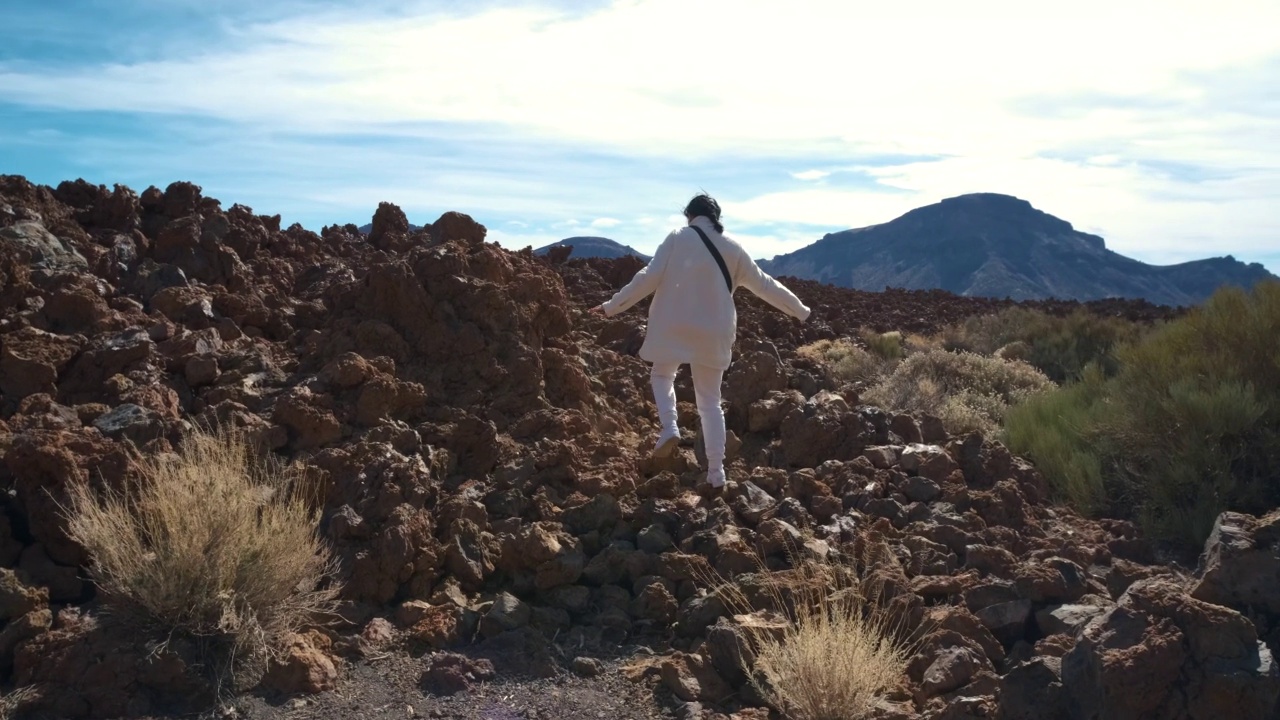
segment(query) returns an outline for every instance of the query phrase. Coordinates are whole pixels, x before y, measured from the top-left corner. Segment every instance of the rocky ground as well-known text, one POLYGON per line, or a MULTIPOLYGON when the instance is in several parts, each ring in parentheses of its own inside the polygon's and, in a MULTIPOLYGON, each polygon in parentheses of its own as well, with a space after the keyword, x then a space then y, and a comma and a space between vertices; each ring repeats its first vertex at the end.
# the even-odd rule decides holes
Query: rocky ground
MULTIPOLYGON (((638 271, 638 262, 542 258, 486 243, 483 225, 454 212, 413 233, 399 208, 382 204, 366 237, 349 225, 313 233, 238 205, 226 208, 187 182, 141 193, 68 181, 53 189, 7 175, 0 178, 0 486, 0 677, 29 717, 166 717, 181 713, 260 718, 414 717, 523 718, 770 717, 742 673, 743 619, 706 589, 706 568, 752 588, 759 557, 781 569, 791 548, 820 557, 875 543, 891 548, 870 570, 891 610, 919 632, 920 645, 905 677, 876 712, 881 718, 1276 718, 1280 676, 1272 655, 1280 644, 1280 517, 1224 515, 1196 570, 1163 562, 1128 522, 1090 522, 1047 502, 1039 473, 990 438, 948 436, 936 418, 895 415, 865 405, 794 348, 867 328, 925 333, 1010 303, 931 292, 864 293, 789 281, 815 315, 804 325, 742 297, 739 345, 726 379, 730 485, 721 496, 698 492, 697 417, 687 376, 677 387, 686 439, 673 460, 646 459, 655 423, 644 363, 634 356, 643 334, 643 311, 608 320, 586 314, 638 271), (59 508, 70 482, 117 487, 131 470, 127 447, 165 451, 194 423, 234 423, 277 454, 302 463, 324 490, 323 530, 342 562, 341 620, 297 635, 260 683, 218 709, 180 642, 159 653, 109 622, 85 577, 85 551, 69 539, 59 508)), ((1153 321, 1174 312, 1139 302, 1106 301, 1089 309, 1153 321)), ((1069 312, 1076 303, 1037 303, 1051 312, 1069 312)))

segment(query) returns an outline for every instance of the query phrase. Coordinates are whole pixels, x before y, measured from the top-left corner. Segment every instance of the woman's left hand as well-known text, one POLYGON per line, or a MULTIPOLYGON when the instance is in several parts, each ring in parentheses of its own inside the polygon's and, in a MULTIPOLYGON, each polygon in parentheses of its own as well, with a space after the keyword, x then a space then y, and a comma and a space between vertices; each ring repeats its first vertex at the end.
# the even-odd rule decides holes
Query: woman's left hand
POLYGON ((602 305, 599 305, 594 307, 590 308, 589 312, 594 315, 602 317, 607 317, 602 305))

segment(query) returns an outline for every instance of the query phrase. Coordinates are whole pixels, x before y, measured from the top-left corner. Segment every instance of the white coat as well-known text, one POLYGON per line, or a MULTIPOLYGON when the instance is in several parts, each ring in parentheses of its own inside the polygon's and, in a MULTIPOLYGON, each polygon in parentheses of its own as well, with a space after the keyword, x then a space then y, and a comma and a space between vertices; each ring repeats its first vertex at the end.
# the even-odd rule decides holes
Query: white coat
MULTIPOLYGON (((653 294, 645 340, 639 353, 641 358, 652 363, 690 363, 726 370, 730 365, 736 330, 736 307, 715 259, 692 228, 686 227, 672 231, 658 248, 652 260, 602 308, 608 317, 624 311, 647 296, 653 294)), ((716 231, 709 218, 698 216, 691 222, 704 231, 723 257, 734 287, 744 287, 774 307, 803 321, 811 312, 792 292, 762 271, 738 243, 716 231)))

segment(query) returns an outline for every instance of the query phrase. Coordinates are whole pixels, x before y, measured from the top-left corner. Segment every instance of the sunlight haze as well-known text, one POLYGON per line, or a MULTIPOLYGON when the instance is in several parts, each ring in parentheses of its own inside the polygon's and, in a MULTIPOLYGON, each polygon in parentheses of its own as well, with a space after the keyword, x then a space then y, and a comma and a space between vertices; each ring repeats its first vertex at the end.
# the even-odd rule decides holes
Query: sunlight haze
POLYGON ((0 40, 0 170, 51 185, 77 177, 136 189, 189 179, 228 206, 236 201, 318 231, 323 224, 367 223, 379 201, 397 202, 420 225, 451 209, 474 215, 504 247, 540 246, 573 235, 602 235, 651 253, 692 194, 705 190, 721 199, 726 227, 758 258, 795 250, 831 232, 888 221, 915 207, 969 191, 1009 193, 1104 239, 1113 250, 1157 265, 1226 254, 1280 271, 1280 2, 1231 0, 1215 2, 863 2, 630 0, 610 3, 312 2, 196 2, 7 0, 0 40))

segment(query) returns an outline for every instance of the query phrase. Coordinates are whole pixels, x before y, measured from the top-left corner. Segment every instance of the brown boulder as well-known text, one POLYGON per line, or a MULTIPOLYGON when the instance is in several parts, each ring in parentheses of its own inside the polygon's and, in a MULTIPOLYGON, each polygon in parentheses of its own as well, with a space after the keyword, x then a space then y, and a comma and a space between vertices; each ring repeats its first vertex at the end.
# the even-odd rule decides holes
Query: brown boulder
POLYGON ((450 211, 441 215, 430 227, 430 235, 433 240, 444 242, 460 240, 470 245, 479 245, 484 242, 487 231, 485 226, 475 221, 471 216, 454 211, 450 211))
POLYGON ((410 225, 404 212, 396 204, 381 201, 373 216, 368 239, 369 243, 375 247, 384 250, 398 249, 402 247, 410 231, 410 225))
POLYGON ((201 288, 187 285, 162 288, 150 298, 151 307, 173 322, 187 325, 212 322, 214 318, 212 299, 208 292, 201 288))
POLYGON ((724 398, 729 406, 727 411, 730 418, 745 417, 751 404, 774 392, 786 391, 788 383, 785 370, 776 354, 760 350, 739 354, 725 375, 725 391, 724 398))
POLYGON ((333 387, 339 389, 348 389, 356 387, 362 384, 370 377, 378 372, 374 365, 365 358, 354 352, 345 352, 328 362, 320 373, 320 378, 333 387))
POLYGON ((97 484, 101 482, 118 487, 129 467, 130 460, 122 445, 105 440, 96 429, 75 431, 39 431, 16 435, 4 461, 16 487, 18 504, 28 520, 30 532, 34 539, 42 544, 52 560, 62 565, 80 566, 85 560, 82 548, 67 537, 62 507, 67 503, 66 486, 74 482, 97 484))
POLYGON ((661 663, 660 676, 663 683, 677 698, 687 702, 720 702, 730 697, 734 690, 716 672, 709 659, 701 655, 677 652, 661 663))
POLYGON ((331 645, 327 638, 314 631, 303 634, 292 634, 286 640, 280 656, 272 662, 262 682, 265 687, 287 695, 302 693, 313 694, 333 689, 336 685, 339 675, 335 659, 328 652, 331 645))
POLYGON ((386 419, 405 419, 410 417, 426 403, 427 396, 423 386, 417 383, 401 381, 386 375, 380 374, 364 383, 356 403, 356 421, 365 426, 373 426, 386 419))
POLYGON ((57 394, 56 384, 60 373, 80 350, 84 339, 57 335, 30 327, 26 327, 0 336, 0 391, 16 399, 38 393, 57 394))
POLYGON ((783 420, 780 430, 783 451, 789 464, 798 467, 816 467, 828 460, 849 460, 861 454, 865 446, 866 430, 859 414, 851 411, 844 399, 837 395, 823 391, 810 398, 802 407, 792 410, 783 420))
POLYGON ((926 668, 920 684, 918 697, 920 701, 958 689, 966 685, 981 672, 994 670, 986 657, 970 648, 961 646, 946 648, 939 652, 931 664, 926 668))
POLYGON ((86 271, 89 263, 75 248, 73 244, 53 234, 38 222, 20 222, 0 229, 0 256, 20 258, 27 266, 39 269, 55 270, 86 271))
POLYGON ((342 436, 341 426, 331 410, 332 399, 327 396, 317 396, 305 388, 299 387, 285 392, 277 400, 272 416, 273 421, 289 429, 295 447, 299 449, 309 449, 316 448, 338 441, 342 436))
POLYGON ((424 671, 421 676, 420 683, 426 691, 438 695, 451 695, 468 690, 476 683, 493 679, 496 673, 492 662, 486 659, 474 659, 455 653, 434 653, 426 659, 424 671))
POLYGON ((1280 615, 1280 510, 1259 518, 1235 512, 1224 512, 1217 518, 1212 532, 1206 541, 1200 561, 1199 580, 1191 592, 1194 598, 1239 609, 1253 608, 1263 610, 1272 615, 1280 615))
POLYGON ((458 645, 469 639, 479 620, 477 614, 467 609, 452 604, 428 606, 406 632, 409 638, 434 649, 442 649, 458 645))
POLYGON ((1268 718, 1280 696, 1280 672, 1267 646, 1260 642, 1253 624, 1234 611, 1191 598, 1176 584, 1160 578, 1134 582, 1115 607, 1084 626, 1079 642, 1062 660, 1063 683, 1071 699, 1074 717, 1141 717, 1149 714, 1205 720, 1225 717, 1268 718))
POLYGON ((48 606, 48 591, 44 588, 32 587, 25 583, 21 577, 12 570, 5 568, 0 568, 0 621, 8 621, 22 616, 30 612, 48 606))
POLYGON ((906 473, 919 475, 939 483, 944 482, 954 470, 958 469, 958 465, 945 450, 935 445, 913 444, 905 447, 902 451, 898 464, 906 473))

